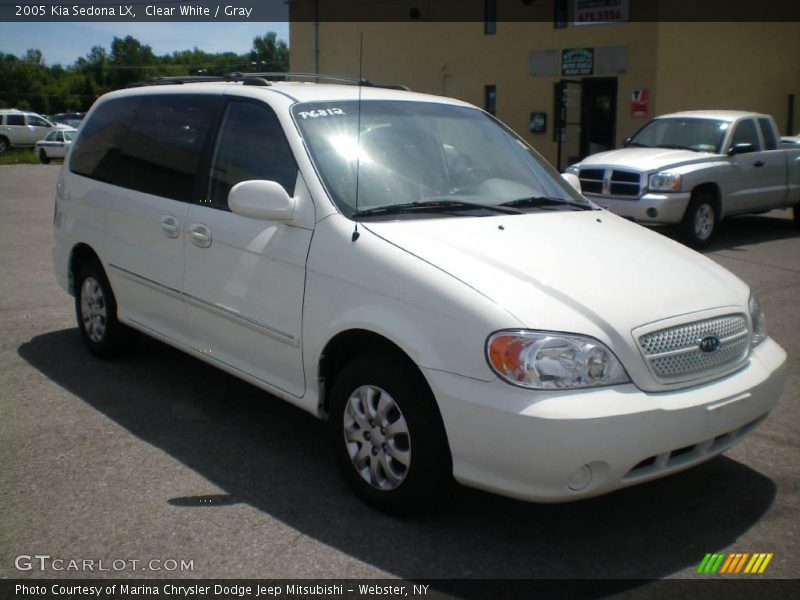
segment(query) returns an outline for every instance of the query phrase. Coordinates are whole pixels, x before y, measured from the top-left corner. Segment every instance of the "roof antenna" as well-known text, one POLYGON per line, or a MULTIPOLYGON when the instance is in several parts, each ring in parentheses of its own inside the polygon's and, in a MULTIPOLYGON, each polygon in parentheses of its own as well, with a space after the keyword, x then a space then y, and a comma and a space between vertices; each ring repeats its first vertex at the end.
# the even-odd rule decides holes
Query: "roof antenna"
POLYGON ((360 144, 361 122, 361 108, 363 80, 362 70, 363 68, 363 31, 360 35, 359 60, 358 95, 357 122, 356 166, 355 183, 355 227, 351 239, 354 243, 360 236, 358 229, 358 215, 359 183, 360 159, 361 151, 360 144))

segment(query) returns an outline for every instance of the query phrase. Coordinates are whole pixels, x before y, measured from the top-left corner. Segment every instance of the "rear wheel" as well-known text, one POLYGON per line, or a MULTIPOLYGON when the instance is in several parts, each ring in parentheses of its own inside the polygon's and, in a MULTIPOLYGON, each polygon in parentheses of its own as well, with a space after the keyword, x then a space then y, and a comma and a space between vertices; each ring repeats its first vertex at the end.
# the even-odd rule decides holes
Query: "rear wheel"
POLYGON ((446 498, 452 488, 452 465, 446 438, 434 398, 423 377, 405 358, 387 355, 357 357, 344 367, 337 378, 332 391, 328 427, 334 450, 345 477, 358 496, 381 511, 397 514, 419 513, 433 508, 446 498))
POLYGON ((0 153, 4 153, 5 152, 9 149, 10 145, 8 139, 2 136, 0 136, 0 153))
POLYGON ((138 337, 137 333, 124 325, 117 320, 117 308, 116 301, 103 268, 97 260, 92 260, 79 267, 75 281, 75 307, 79 330, 84 343, 90 352, 98 356, 105 357, 117 356, 132 349, 138 337))
POLYGON ((718 222, 718 216, 716 206, 716 200, 713 194, 707 191, 701 191, 693 194, 682 221, 681 226, 685 240, 691 246, 695 248, 702 248, 708 245, 715 233, 718 222))
POLYGON ((800 203, 794 205, 793 212, 793 218, 794 224, 797 229, 800 229, 800 203))
POLYGON ((39 159, 42 164, 47 164, 51 161, 50 160, 46 153, 44 149, 40 149, 38 155, 39 153, 39 159))

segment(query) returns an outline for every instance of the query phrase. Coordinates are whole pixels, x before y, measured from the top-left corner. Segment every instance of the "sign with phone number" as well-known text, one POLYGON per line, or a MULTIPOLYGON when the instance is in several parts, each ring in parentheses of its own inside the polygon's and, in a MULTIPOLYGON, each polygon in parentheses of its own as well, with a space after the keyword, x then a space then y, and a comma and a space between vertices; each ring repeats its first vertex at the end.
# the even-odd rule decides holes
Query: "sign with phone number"
POLYGON ((621 22, 625 22, 629 20, 629 0, 575 0, 575 6, 574 19, 576 25, 583 25, 600 23, 621 22))

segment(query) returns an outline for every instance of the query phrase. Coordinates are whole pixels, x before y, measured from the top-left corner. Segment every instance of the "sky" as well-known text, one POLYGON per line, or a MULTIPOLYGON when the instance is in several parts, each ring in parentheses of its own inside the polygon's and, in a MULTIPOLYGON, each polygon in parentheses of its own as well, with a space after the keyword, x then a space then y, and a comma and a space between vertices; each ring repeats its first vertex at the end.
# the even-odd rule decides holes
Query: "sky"
POLYGON ((0 52, 22 56, 28 48, 37 48, 42 51, 47 65, 59 63, 66 67, 88 53, 92 46, 99 45, 110 51, 112 38, 131 35, 144 44, 150 45, 156 55, 168 54, 178 50, 191 49, 195 47, 210 52, 232 51, 238 53, 249 51, 254 37, 275 30, 279 39, 289 42, 289 22, 86 22, 70 22, 16 23, 2 22, 0 26, 0 52))

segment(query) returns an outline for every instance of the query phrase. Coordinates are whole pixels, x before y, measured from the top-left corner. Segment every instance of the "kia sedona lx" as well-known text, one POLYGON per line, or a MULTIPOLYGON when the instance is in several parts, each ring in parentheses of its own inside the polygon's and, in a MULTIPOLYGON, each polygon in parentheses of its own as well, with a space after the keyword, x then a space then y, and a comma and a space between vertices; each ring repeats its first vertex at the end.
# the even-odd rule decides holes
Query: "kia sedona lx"
POLYGON ((146 85, 107 94, 94 104, 65 159, 55 195, 55 268, 60 284, 74 297, 80 335, 91 353, 105 358, 125 352, 141 332, 184 351, 324 419, 345 478, 361 498, 384 511, 422 511, 447 495, 452 480, 499 494, 537 502, 563 502, 597 495, 679 471, 716 456, 741 440, 765 419, 779 398, 786 377, 785 352, 767 335, 761 306, 746 284, 704 256, 590 203, 514 132, 486 112, 457 100, 373 86, 268 81, 242 75, 237 80, 146 85))

